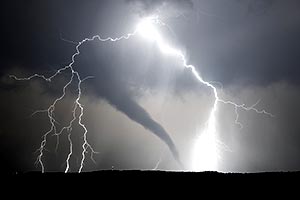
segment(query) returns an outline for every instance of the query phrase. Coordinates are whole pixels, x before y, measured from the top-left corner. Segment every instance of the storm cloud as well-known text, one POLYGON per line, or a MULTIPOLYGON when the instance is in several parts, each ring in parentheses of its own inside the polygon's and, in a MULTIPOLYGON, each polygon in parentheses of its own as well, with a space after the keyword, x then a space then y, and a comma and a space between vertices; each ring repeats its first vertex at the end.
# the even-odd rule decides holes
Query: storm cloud
MULTIPOLYGON (((221 149, 222 158, 219 169, 223 171, 246 172, 300 169, 299 128, 297 121, 300 111, 299 104, 299 36, 300 32, 299 1, 295 0, 279 1, 256 0, 246 1, 229 0, 201 1, 145 1, 131 0, 77 1, 30 1, 17 1, 11 0, 1 7, 2 24, 1 38, 5 38, 2 44, 4 50, 1 54, 0 89, 1 105, 0 152, 4 170, 39 170, 34 167, 35 156, 34 151, 39 147, 41 135, 49 126, 46 115, 29 116, 37 109, 45 108, 53 99, 61 94, 62 85, 69 76, 64 74, 50 83, 45 83, 37 79, 30 82, 17 82, 9 79, 8 75, 27 76, 37 72, 50 76, 57 69, 68 64, 75 49, 74 44, 63 40, 80 41, 84 38, 98 34, 104 37, 117 37, 134 30, 136 21, 145 15, 160 14, 173 31, 165 33, 186 55, 189 64, 193 64, 205 80, 219 82, 223 84, 216 83, 222 98, 251 105, 261 98, 258 108, 265 109, 277 117, 273 118, 250 112, 239 111, 244 128, 240 129, 235 123, 234 109, 230 106, 219 104, 217 127, 218 136, 226 148, 221 149)), ((80 47, 81 54, 77 56, 74 67, 82 77, 94 76, 83 83, 83 103, 85 110, 83 119, 89 131, 88 136, 96 151, 101 152, 95 156, 97 164, 87 161, 86 170, 109 169, 113 166, 119 169, 148 169, 154 167, 162 153, 163 158, 159 169, 179 169, 174 159, 179 151, 182 162, 189 166, 194 140, 203 130, 212 105, 213 96, 210 89, 198 83, 188 69, 183 69, 180 62, 175 58, 162 55, 156 45, 137 36, 129 40, 116 43, 95 41, 86 43, 80 47), (171 151, 164 149, 168 146, 171 151)), ((67 151, 68 144, 64 134, 58 153, 52 152, 55 142, 55 137, 49 137, 49 151, 45 152, 45 162, 49 170, 62 170, 67 151)), ((63 126, 71 116, 70 110, 76 89, 71 87, 66 100, 59 105, 56 114, 58 120, 63 126)), ((80 157, 80 148, 75 148, 71 171, 75 171, 80 157)), ((80 127, 74 127, 74 146, 81 144, 80 136, 80 127)))
POLYGON ((191 0, 126 0, 126 2, 130 4, 136 12, 143 16, 146 15, 152 15, 156 14, 163 15, 160 17, 171 17, 178 16, 190 11, 193 7, 193 1, 191 0))

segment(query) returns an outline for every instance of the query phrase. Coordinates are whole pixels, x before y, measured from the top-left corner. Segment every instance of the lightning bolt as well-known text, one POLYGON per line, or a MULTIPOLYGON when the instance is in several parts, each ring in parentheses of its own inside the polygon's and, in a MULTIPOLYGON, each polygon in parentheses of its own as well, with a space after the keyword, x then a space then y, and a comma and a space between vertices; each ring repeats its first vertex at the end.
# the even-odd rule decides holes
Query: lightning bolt
POLYGON ((239 118, 238 109, 249 111, 253 111, 259 114, 264 114, 274 118, 274 115, 264 110, 259 110, 254 107, 258 104, 260 100, 253 105, 249 107, 245 106, 245 104, 240 104, 220 98, 217 89, 212 82, 205 81, 196 70, 195 66, 187 64, 186 58, 182 51, 178 49, 174 48, 167 44, 156 29, 154 24, 165 26, 165 23, 161 22, 157 16, 151 18, 147 18, 138 25, 138 30, 142 35, 155 41, 162 52, 169 55, 175 56, 180 58, 184 67, 191 70, 192 73, 197 80, 208 87, 213 91, 214 96, 214 100, 213 107, 210 113, 205 130, 197 139, 195 143, 193 161, 192 168, 194 171, 217 170, 217 162, 218 154, 216 130, 216 114, 219 103, 227 104, 233 106, 235 111, 236 116, 235 123, 242 128, 242 124, 239 122, 239 118))
MULTIPOLYGON (((51 82, 54 78, 58 76, 63 72, 69 70, 71 74, 71 77, 67 83, 63 87, 61 96, 54 100, 52 104, 47 109, 34 111, 33 115, 39 113, 47 113, 50 125, 50 129, 43 134, 40 146, 37 150, 38 155, 35 163, 40 165, 42 172, 45 172, 45 167, 43 161, 43 157, 49 134, 53 133, 53 135, 57 137, 56 152, 57 151, 60 137, 64 131, 68 133, 67 137, 69 144, 69 152, 65 161, 66 162, 65 173, 70 172, 70 160, 73 154, 72 130, 74 122, 77 120, 79 125, 83 131, 82 135, 83 141, 82 146, 80 166, 78 172, 82 172, 86 158, 86 154, 90 151, 90 159, 95 162, 93 156, 97 153, 88 141, 88 130, 82 119, 84 115, 84 106, 81 102, 82 92, 81 84, 86 80, 92 77, 81 78, 79 73, 72 67, 75 62, 75 58, 80 55, 80 50, 81 45, 87 42, 91 42, 97 39, 102 42, 117 42, 121 40, 127 40, 138 34, 155 42, 162 53, 177 57, 181 60, 182 64, 185 68, 190 69, 192 73, 200 83, 205 85, 213 91, 214 97, 213 106, 208 119, 206 128, 195 143, 193 161, 193 165, 192 167, 194 171, 201 171, 203 164, 208 167, 204 169, 214 169, 216 165, 217 153, 216 124, 216 114, 218 106, 218 103, 228 104, 234 107, 236 116, 235 123, 242 128, 242 125, 239 121, 239 117, 238 110, 252 111, 260 114, 264 114, 274 118, 272 114, 264 110, 259 110, 254 107, 259 103, 259 101, 255 104, 249 107, 248 107, 243 104, 237 104, 231 101, 224 100, 219 97, 217 89, 212 82, 205 81, 196 70, 195 66, 188 64, 185 56, 182 51, 167 44, 158 31, 156 26, 168 26, 157 17, 159 16, 152 16, 142 19, 133 32, 129 33, 117 38, 107 37, 109 38, 101 38, 100 35, 96 35, 90 38, 86 38, 77 43, 67 40, 69 42, 76 44, 75 51, 71 58, 71 62, 66 66, 57 70, 52 76, 48 77, 44 75, 38 74, 23 78, 18 77, 14 75, 9 76, 17 81, 29 81, 36 78, 39 78, 47 82, 51 82), (72 110, 73 118, 69 121, 69 125, 64 127, 59 132, 56 124, 58 123, 54 117, 56 106, 61 100, 65 98, 67 89, 76 82, 77 92, 76 99, 72 110), (202 158, 208 156, 211 158, 202 158), (75 113, 79 111, 79 115, 75 113)), ((160 158, 157 165, 161 162, 160 158)))
POLYGON ((162 161, 162 155, 161 155, 155 166, 152 170, 157 170, 162 161))

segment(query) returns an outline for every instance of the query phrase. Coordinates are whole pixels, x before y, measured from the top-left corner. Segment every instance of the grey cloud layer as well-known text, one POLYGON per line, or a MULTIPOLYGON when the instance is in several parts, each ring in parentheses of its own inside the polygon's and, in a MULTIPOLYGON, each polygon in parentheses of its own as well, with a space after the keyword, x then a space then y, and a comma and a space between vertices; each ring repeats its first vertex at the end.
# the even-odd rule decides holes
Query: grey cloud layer
POLYGON ((126 2, 127 2, 133 6, 136 11, 142 15, 156 14, 160 13, 164 15, 177 15, 187 11, 193 8, 193 2, 190 0, 126 0, 126 2))

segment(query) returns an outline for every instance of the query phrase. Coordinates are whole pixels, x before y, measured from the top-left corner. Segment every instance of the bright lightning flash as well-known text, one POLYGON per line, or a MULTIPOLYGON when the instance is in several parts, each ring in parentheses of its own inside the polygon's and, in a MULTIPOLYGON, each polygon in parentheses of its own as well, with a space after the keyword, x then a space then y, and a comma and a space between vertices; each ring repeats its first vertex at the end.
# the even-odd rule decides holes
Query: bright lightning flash
POLYGON ((156 28, 155 27, 155 23, 154 25, 153 20, 156 18, 149 17, 148 18, 142 19, 138 24, 136 28, 136 29, 139 34, 147 39, 152 40, 158 40, 160 39, 160 35, 156 28))
POLYGON ((203 132, 196 140, 193 151, 192 165, 191 167, 193 171, 209 171, 218 170, 217 166, 218 154, 218 148, 217 146, 218 142, 216 132, 216 115, 217 107, 219 102, 232 105, 235 110, 236 118, 235 123, 242 128, 242 124, 238 120, 239 116, 238 113, 238 109, 241 109, 249 111, 253 111, 260 114, 265 114, 273 117, 272 113, 269 113, 264 110, 258 110, 254 107, 258 104, 258 102, 251 107, 247 107, 243 104, 242 106, 231 101, 226 101, 221 99, 218 94, 217 89, 213 84, 204 80, 197 71, 193 65, 188 65, 185 56, 182 51, 179 50, 168 45, 161 36, 157 30, 155 24, 166 25, 157 18, 159 17, 149 17, 141 21, 137 27, 137 32, 141 34, 144 38, 150 39, 156 42, 160 50, 164 53, 170 55, 179 57, 182 61, 184 67, 190 69, 199 82, 203 84, 212 89, 215 98, 214 103, 207 122, 205 130, 203 132))
POLYGON ((80 53, 79 47, 86 42, 90 42, 96 39, 103 42, 117 42, 121 40, 127 40, 138 34, 147 39, 156 43, 161 52, 168 55, 177 57, 181 60, 184 67, 190 69, 192 73, 197 79, 201 83, 209 87, 213 91, 214 99, 213 107, 210 114, 207 122, 207 126, 203 133, 197 138, 194 148, 192 170, 194 171, 217 170, 217 159, 218 155, 217 151, 216 120, 216 114, 218 102, 231 105, 235 108, 236 119, 235 123, 242 127, 241 123, 238 120, 238 109, 242 109, 248 111, 253 111, 259 114, 265 114, 273 117, 273 115, 263 110, 259 110, 254 107, 258 104, 248 107, 234 103, 235 102, 222 100, 218 95, 217 88, 211 83, 203 80, 193 65, 188 65, 185 56, 182 51, 169 45, 164 39, 158 31, 157 26, 166 26, 157 16, 142 19, 133 32, 122 36, 118 38, 113 38, 109 37, 104 39, 97 35, 90 38, 86 38, 77 43, 71 42, 76 44, 76 52, 72 55, 70 64, 57 70, 52 76, 48 77, 39 74, 35 74, 26 78, 20 78, 13 75, 9 76, 18 81, 28 81, 36 78, 40 78, 45 81, 51 82, 56 77, 60 75, 61 73, 69 70, 71 74, 71 77, 68 82, 63 88, 61 96, 54 100, 54 102, 46 109, 37 111, 32 114, 41 113, 46 113, 50 123, 50 129, 44 133, 40 146, 37 151, 38 153, 36 163, 40 165, 43 173, 45 170, 43 159, 44 153, 48 138, 50 134, 57 137, 57 148, 59 144, 59 139, 63 132, 66 132, 69 143, 69 152, 65 161, 66 162, 65 173, 70 171, 70 160, 73 156, 72 129, 73 125, 76 121, 83 131, 82 136, 82 148, 80 165, 78 172, 82 171, 84 167, 84 163, 86 159, 86 154, 90 153, 90 159, 94 161, 93 156, 96 152, 88 141, 87 135, 88 131, 82 120, 84 113, 84 107, 80 101, 81 101, 82 92, 81 85, 85 80, 92 77, 81 78, 79 73, 73 69, 73 64, 75 63, 75 59, 80 53), (57 105, 66 95, 66 91, 72 84, 76 84, 77 90, 76 98, 73 102, 74 106, 72 111, 73 117, 69 122, 69 125, 59 130, 56 125, 57 122, 54 117, 55 110, 57 105), (79 111, 79 115, 75 114, 79 111))
POLYGON ((192 168, 193 171, 213 171, 217 170, 217 166, 218 154, 216 129, 215 125, 216 123, 215 114, 216 110, 213 108, 210 115, 209 119, 206 125, 206 128, 202 134, 198 136, 194 145, 193 153, 192 168))

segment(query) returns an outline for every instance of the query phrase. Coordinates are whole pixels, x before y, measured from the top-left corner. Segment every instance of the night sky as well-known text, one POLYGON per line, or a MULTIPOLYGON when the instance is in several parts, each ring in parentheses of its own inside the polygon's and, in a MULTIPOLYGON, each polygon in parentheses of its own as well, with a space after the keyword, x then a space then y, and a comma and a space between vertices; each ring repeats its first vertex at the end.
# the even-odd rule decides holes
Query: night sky
MULTIPOLYGON (((173 46, 180 49, 186 55, 188 64, 193 64, 204 79, 213 82, 222 98, 250 106, 260 100, 256 108, 266 110, 276 116, 272 117, 250 111, 239 110, 239 120, 243 125, 242 130, 236 123, 234 107, 222 104, 218 106, 216 127, 219 143, 218 171, 229 172, 294 171, 300 170, 300 82, 300 0, 100 0, 71 1, 63 0, 4 0, 0 8, 1 21, 0 120, 0 148, 1 170, 5 172, 14 172, 41 171, 40 166, 35 164, 43 134, 51 127, 46 113, 31 114, 37 110, 45 109, 59 96, 70 75, 66 70, 49 83, 37 78, 28 81, 16 81, 8 76, 27 77, 36 73, 51 76, 59 69, 69 64, 75 51, 76 43, 87 37, 99 35, 103 38, 111 37, 115 38, 133 32, 138 22, 144 17, 156 15, 169 26, 162 31, 163 36, 173 46)), ((209 88, 198 82, 189 70, 182 67, 178 59, 164 55, 154 43, 137 36, 117 42, 101 42, 97 40, 83 44, 73 66, 81 77, 94 76, 82 83, 82 97, 81 102, 84 107, 83 121, 88 130, 88 141, 98 153, 94 155, 95 163, 87 158, 83 171, 92 171, 106 169, 154 169, 159 161, 158 170, 181 170, 166 143, 175 145, 186 170, 190 170, 193 147, 196 138, 204 128, 211 110, 214 96, 209 88), (161 140, 157 135, 163 133, 169 136, 169 142, 161 140)), ((64 171, 69 147, 67 133, 62 133, 60 140, 60 144, 56 150, 56 137, 49 135, 43 159, 46 171, 64 171)), ((76 92, 76 84, 67 89, 66 97, 57 106, 55 113, 58 129, 66 126, 72 117, 72 108, 76 92)), ((70 163, 70 171, 77 172, 80 164, 82 139, 82 128, 75 124, 72 131, 74 147, 70 163)))

